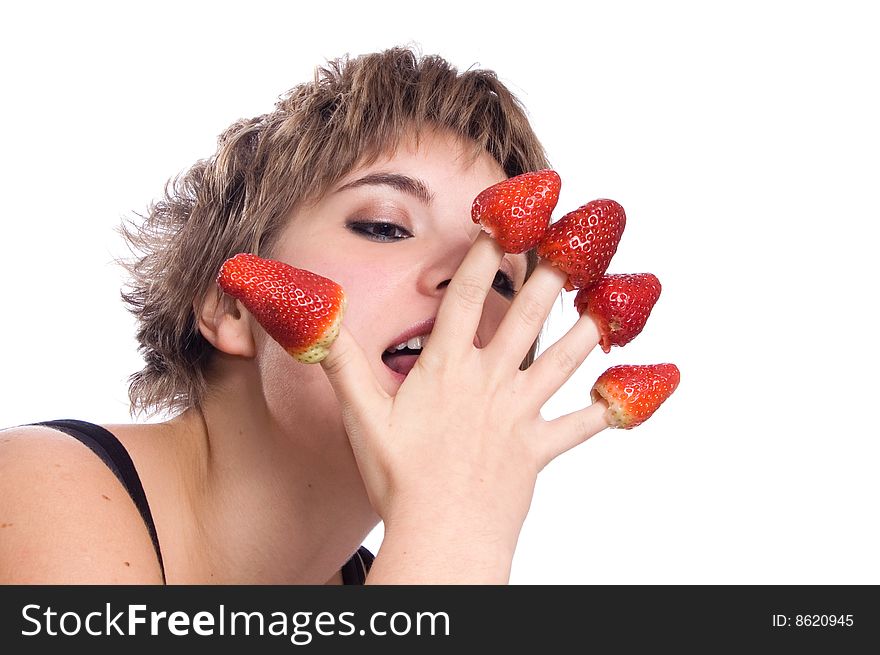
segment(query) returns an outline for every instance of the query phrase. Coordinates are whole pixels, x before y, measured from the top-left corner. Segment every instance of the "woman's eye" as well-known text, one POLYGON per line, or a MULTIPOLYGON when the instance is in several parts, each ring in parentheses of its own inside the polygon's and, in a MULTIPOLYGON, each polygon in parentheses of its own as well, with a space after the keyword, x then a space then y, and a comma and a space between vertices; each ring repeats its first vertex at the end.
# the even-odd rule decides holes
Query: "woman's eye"
POLYGON ((362 234, 373 240, 380 241, 393 241, 407 238, 411 236, 409 232, 396 224, 384 222, 357 222, 349 224, 348 228, 357 233, 362 234))
POLYGON ((516 292, 515 286, 511 277, 502 271, 499 270, 496 274, 493 285, 502 295, 508 298, 512 298, 515 296, 516 292))

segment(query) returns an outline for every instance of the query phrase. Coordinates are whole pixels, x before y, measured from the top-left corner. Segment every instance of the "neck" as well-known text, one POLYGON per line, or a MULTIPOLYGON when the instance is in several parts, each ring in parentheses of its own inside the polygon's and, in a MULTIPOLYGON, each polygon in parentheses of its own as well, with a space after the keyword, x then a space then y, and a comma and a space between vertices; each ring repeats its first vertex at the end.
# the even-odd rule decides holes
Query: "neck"
POLYGON ((198 409, 188 410, 168 423, 188 446, 181 478, 186 481, 182 491, 189 500, 191 520, 196 537, 187 541, 198 546, 198 552, 189 551, 187 568, 198 572, 195 577, 217 583, 260 583, 322 584, 330 580, 380 520, 370 505, 332 393, 325 405, 293 402, 289 406, 304 408, 294 419, 272 417, 252 380, 231 380, 235 393, 219 390, 198 409), (336 422, 327 422, 327 417, 339 417, 336 422))

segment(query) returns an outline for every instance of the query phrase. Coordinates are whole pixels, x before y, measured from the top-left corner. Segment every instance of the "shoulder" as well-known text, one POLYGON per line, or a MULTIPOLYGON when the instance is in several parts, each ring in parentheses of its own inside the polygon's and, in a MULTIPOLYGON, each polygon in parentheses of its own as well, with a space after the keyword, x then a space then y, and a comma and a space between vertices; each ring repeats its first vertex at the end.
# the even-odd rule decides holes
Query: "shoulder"
POLYGON ((161 572, 150 537, 138 511, 126 490, 106 464, 86 446, 74 438, 50 428, 30 426, 0 431, 0 583, 19 584, 161 583, 161 572))

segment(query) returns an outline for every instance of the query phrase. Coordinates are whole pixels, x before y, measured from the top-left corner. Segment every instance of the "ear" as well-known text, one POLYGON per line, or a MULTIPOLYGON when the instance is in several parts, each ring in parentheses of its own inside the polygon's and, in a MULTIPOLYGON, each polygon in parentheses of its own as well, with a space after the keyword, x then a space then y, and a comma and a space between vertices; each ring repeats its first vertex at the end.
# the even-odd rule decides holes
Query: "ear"
POLYGON ((255 356, 256 348, 247 314, 237 300, 227 296, 215 285, 200 302, 194 302, 194 307, 200 332, 216 349, 227 354, 248 357, 255 356))

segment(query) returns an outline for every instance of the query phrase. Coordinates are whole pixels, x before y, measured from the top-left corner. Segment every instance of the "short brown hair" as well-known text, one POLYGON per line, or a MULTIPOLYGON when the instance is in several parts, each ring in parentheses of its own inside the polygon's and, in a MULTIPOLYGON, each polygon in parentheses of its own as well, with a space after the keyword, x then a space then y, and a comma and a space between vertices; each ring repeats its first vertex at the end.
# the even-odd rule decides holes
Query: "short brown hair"
MULTIPOLYGON (((132 278, 121 296, 138 321, 137 340, 146 366, 130 378, 131 413, 184 409, 201 404, 206 390, 213 347, 201 336, 193 307, 211 288, 222 262, 240 251, 270 256, 274 242, 293 210, 318 200, 356 166, 372 164, 382 155, 393 151, 405 135, 419 134, 424 127, 444 127, 474 145, 473 156, 489 152, 509 177, 548 167, 545 152, 530 125, 521 104, 491 70, 471 69, 460 73, 440 56, 421 56, 409 48, 395 48, 354 58, 344 56, 316 69, 314 81, 296 86, 278 100, 274 112, 234 123, 219 138, 216 152, 167 183, 163 199, 153 203, 146 215, 124 223, 120 230, 135 257, 124 264, 132 278)), ((528 255, 527 278, 538 261, 533 250, 528 255)), ((534 361, 537 339, 523 363, 523 369, 534 361)))

